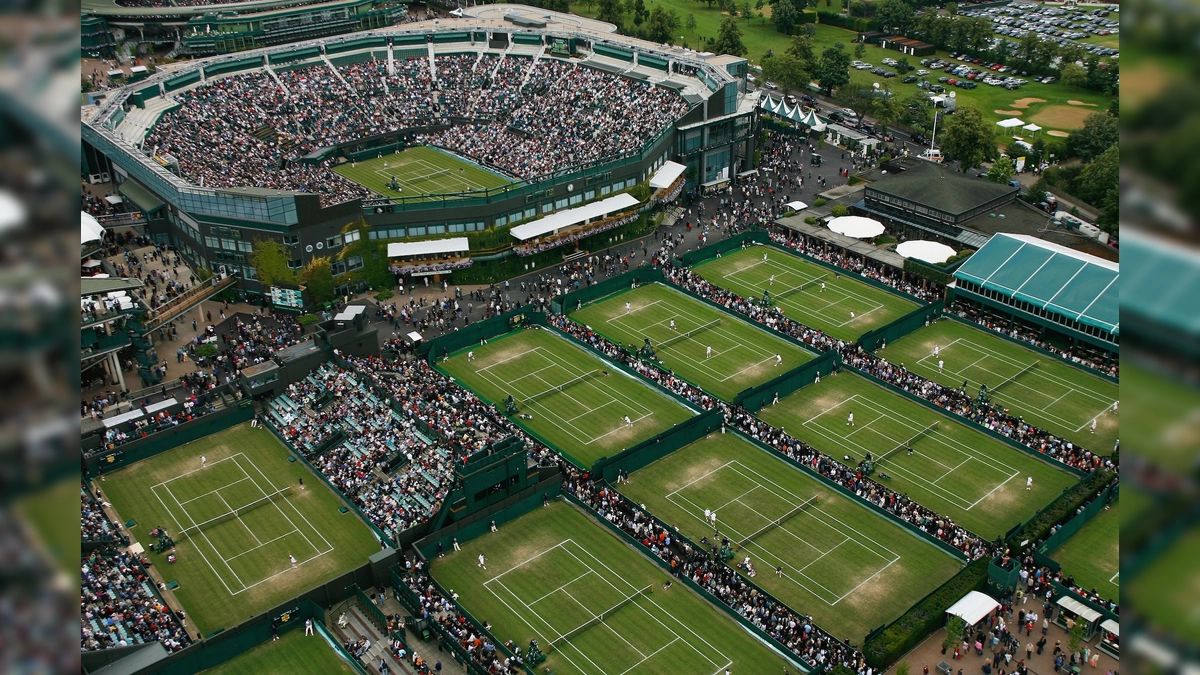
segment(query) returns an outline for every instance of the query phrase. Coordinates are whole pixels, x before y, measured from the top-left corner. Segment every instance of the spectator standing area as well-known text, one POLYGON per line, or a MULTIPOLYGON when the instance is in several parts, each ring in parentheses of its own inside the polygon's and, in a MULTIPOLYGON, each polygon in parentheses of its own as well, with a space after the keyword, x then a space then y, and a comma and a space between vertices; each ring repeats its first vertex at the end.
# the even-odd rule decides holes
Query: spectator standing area
POLYGON ((355 163, 339 164, 334 170, 343 176, 383 196, 409 198, 477 191, 506 186, 514 181, 499 174, 435 148, 419 146, 406 149, 399 153, 388 154, 355 163), (393 178, 398 189, 393 189, 393 178))
POLYGON ((849 457, 846 463, 855 465, 871 452, 875 462, 875 478, 897 492, 905 494, 925 506, 953 518, 956 523, 987 539, 993 539, 1031 516, 1078 480, 1071 474, 978 432, 963 424, 851 373, 843 372, 805 388, 760 411, 757 417, 838 458, 849 457), (1033 477, 1032 490, 1026 490, 1026 478, 1033 477), (851 412, 854 416, 853 425, 848 422, 851 412))
POLYGON ((1101 597, 1115 599, 1120 597, 1120 582, 1119 547, 1120 529, 1119 502, 1114 501, 1107 509, 1096 516, 1052 553, 1052 557, 1061 564, 1063 574, 1074 577, 1076 586, 1096 591, 1101 597))
POLYGON ((731 401, 739 392, 779 376, 814 358, 814 354, 774 334, 661 284, 648 284, 633 290, 624 291, 592 304, 570 315, 571 319, 614 341, 639 350, 649 337, 661 363, 680 376, 723 400, 731 401))
POLYGON ((769 291, 773 302, 790 318, 822 331, 834 338, 852 341, 868 331, 884 326, 916 309, 918 305, 897 295, 854 279, 854 275, 844 271, 836 272, 797 256, 770 247, 751 247, 709 260, 694 267, 694 271, 713 284, 748 298, 762 299, 765 291, 769 291))
POLYGON ((443 587, 455 590, 463 607, 480 620, 488 620, 498 640, 513 640, 523 649, 535 638, 549 659, 535 670, 547 669, 559 675, 577 674, 602 675, 669 673, 676 675, 711 675, 723 673, 781 673, 788 663, 691 590, 570 505, 557 503, 536 510, 487 534, 462 544, 462 551, 450 551, 432 561, 431 572, 443 587), (478 567, 478 555, 485 555, 486 569, 478 567))
POLYGON ((857 642, 872 629, 899 616, 913 603, 954 575, 963 563, 948 553, 749 442, 737 434, 715 434, 691 444, 632 474, 629 482, 618 486, 620 490, 695 542, 715 540, 713 526, 705 519, 705 510, 717 511, 717 543, 725 536, 733 545, 733 556, 727 563, 740 566, 749 557, 756 571, 755 582, 788 606, 810 613, 818 625, 840 638, 857 642))
POLYGON ((916 331, 888 345, 881 354, 893 363, 902 364, 912 372, 947 386, 960 387, 965 383, 973 397, 981 384, 986 384, 991 399, 1027 421, 1076 444, 1102 454, 1111 452, 1119 433, 1119 412, 1112 409, 1118 398, 1119 385, 1063 362, 1055 356, 1034 351, 955 320, 944 319, 916 331), (1090 431, 1093 418, 1097 424, 1095 432, 1090 431))
POLYGON ((693 415, 692 411, 612 364, 601 359, 548 330, 531 329, 514 332, 483 345, 460 351, 437 366, 488 401, 499 405, 502 412, 508 395, 514 397, 519 411, 513 420, 566 454, 583 468, 589 468, 599 458, 614 455, 662 432, 693 415))
POLYGON ((342 673, 352 674, 358 672, 336 654, 322 635, 304 636, 303 626, 296 626, 280 637, 278 641, 268 641, 212 669, 205 671, 206 675, 257 675, 270 672, 283 673, 290 675, 320 675, 342 673))
POLYGON ((367 527, 353 515, 339 512, 340 500, 301 463, 288 463, 288 452, 269 431, 244 424, 109 473, 103 487, 121 518, 137 522, 129 531, 144 544, 148 556, 165 581, 178 580, 177 596, 202 634, 233 626, 256 613, 269 609, 328 578, 353 568, 378 549, 378 543, 367 527), (164 526, 177 547, 155 553, 160 538, 150 533, 164 526), (171 552, 177 561, 167 562, 171 552))

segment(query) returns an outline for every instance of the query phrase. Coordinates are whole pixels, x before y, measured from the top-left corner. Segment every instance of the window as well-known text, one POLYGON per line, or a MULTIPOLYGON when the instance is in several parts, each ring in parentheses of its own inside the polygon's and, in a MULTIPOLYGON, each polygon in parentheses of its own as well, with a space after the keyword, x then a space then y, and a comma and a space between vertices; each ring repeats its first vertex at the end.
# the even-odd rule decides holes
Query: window
POLYGON ((253 252, 253 246, 252 242, 246 241, 238 241, 238 250, 242 252, 251 253, 253 252))
POLYGON ((300 244, 300 237, 297 235, 285 235, 283 238, 283 243, 288 246, 292 246, 300 244))
POLYGON ((408 228, 408 236, 411 237, 424 236, 426 233, 426 227, 422 226, 408 228))
POLYGON ((256 268, 249 266, 243 266, 243 275, 245 279, 249 280, 253 280, 258 278, 256 268))
POLYGON ((216 237, 206 236, 204 238, 204 242, 207 247, 211 249, 215 249, 220 248, 220 239, 216 237))
POLYGON ((363 256, 351 256, 347 261, 347 269, 350 271, 354 271, 363 268, 363 256))
POLYGON ((238 242, 233 239, 221 238, 222 249, 234 251, 238 250, 238 242))
POLYGON ((452 224, 448 225, 449 233, 461 233, 465 231, 466 224, 452 224))
POLYGON ((294 260, 289 260, 287 264, 290 269, 299 269, 303 267, 302 261, 297 259, 292 259, 294 260))
POLYGON ((552 212, 554 210, 554 206, 552 202, 547 202, 541 206, 541 210, 543 214, 547 214, 552 212))
POLYGON ((361 237, 361 232, 358 230, 353 230, 348 232, 343 235, 343 239, 345 244, 349 244, 356 241, 359 241, 361 237))
POLYGON ((558 210, 566 208, 569 204, 569 200, 567 198, 558 199, 555 203, 555 209, 558 210))
POLYGON ((537 214, 535 208, 527 208, 524 212, 524 218, 527 219, 535 217, 537 214))
POLYGON ((584 192, 584 198, 589 201, 595 198, 596 192, 593 188, 584 192))
POLYGON ((601 196, 606 196, 610 194, 612 190, 610 186, 605 186, 601 187, 600 192, 601 196))
POLYGON ((346 273, 346 262, 338 260, 335 260, 330 262, 331 271, 333 276, 337 276, 346 273))
POLYGON ((568 203, 573 206, 582 203, 583 199, 583 196, 578 194, 571 197, 568 203))
POLYGON ((446 225, 437 225, 435 226, 428 226, 428 234, 433 235, 444 234, 446 231, 446 225))
POLYGON ((332 237, 329 237, 326 241, 326 247, 329 249, 333 249, 342 246, 342 235, 336 235, 332 237))

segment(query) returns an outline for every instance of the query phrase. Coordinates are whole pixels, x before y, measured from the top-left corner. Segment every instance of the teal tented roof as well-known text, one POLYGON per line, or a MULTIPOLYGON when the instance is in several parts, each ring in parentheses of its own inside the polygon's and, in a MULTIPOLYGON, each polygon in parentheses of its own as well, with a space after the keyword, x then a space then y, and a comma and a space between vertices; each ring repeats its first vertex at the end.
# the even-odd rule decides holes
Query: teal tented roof
POLYGON ((954 274, 955 278, 975 283, 984 288, 1114 334, 1119 334, 1119 265, 1111 262, 1030 236, 1000 233, 994 236, 965 262, 954 274))
POLYGON ((1126 284, 1122 294, 1126 304, 1125 309, 1138 318, 1153 322, 1160 326, 1192 335, 1200 334, 1200 296, 1193 291, 1200 282, 1200 257, 1193 251, 1176 243, 1131 231, 1121 239, 1122 250, 1136 257, 1135 274, 1126 284))

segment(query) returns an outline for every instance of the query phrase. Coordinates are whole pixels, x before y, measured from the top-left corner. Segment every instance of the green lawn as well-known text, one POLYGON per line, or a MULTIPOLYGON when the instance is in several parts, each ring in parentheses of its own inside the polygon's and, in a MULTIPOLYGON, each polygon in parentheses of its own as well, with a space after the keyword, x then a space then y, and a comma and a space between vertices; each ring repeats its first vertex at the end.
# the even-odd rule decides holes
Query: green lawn
POLYGON ((243 424, 112 472, 101 485, 106 496, 124 520, 137 520, 130 532, 145 548, 154 566, 167 581, 178 580, 180 587, 174 592, 202 634, 231 627, 363 562, 380 546, 368 527, 351 513, 340 514, 341 500, 301 463, 288 463, 288 451, 269 431, 243 424), (153 554, 151 530, 164 526, 177 542, 176 563, 168 563, 165 554, 153 554), (179 532, 196 524, 204 524, 197 533, 180 539, 179 532), (285 486, 289 491, 276 498, 265 498, 285 486), (238 518, 222 518, 236 509, 238 518), (299 479, 304 477, 305 489, 299 489, 299 479), (201 456, 207 457, 207 465, 201 468, 201 456), (290 564, 289 554, 297 559, 297 565, 290 564))
POLYGON ((1174 636, 1189 644, 1200 644, 1200 613, 1196 609, 1200 604, 1200 566, 1195 565, 1200 556, 1200 529, 1193 525, 1136 576, 1126 587, 1127 594, 1121 604, 1137 607, 1139 612, 1148 622, 1147 628, 1174 636))
POLYGON ((333 650, 323 637, 318 634, 306 637, 302 628, 296 627, 280 636, 279 641, 269 641, 255 647, 220 665, 202 672, 208 675, 257 675, 270 672, 292 675, 324 675, 328 673, 353 673, 357 672, 333 650))
POLYGON ((879 461, 875 477, 887 486, 948 517, 984 538, 993 539, 1029 517, 1078 480, 1071 474, 979 432, 965 424, 887 390, 858 375, 843 372, 802 389, 757 413, 760 418, 840 460, 848 454, 855 465, 869 452, 879 461), (1026 477, 1034 477, 1033 490, 1025 491, 1026 477), (849 414, 854 413, 854 426, 848 425, 849 414))
POLYGON ((988 385, 992 399, 1029 422, 1059 436, 1103 455, 1110 454, 1119 435, 1119 417, 1127 416, 1111 410, 1119 395, 1119 385, 1052 357, 1023 347, 1000 337, 958 321, 948 319, 935 322, 887 345, 880 353, 893 363, 902 364, 911 371, 947 386, 961 386, 966 380, 970 394, 976 396, 980 383, 988 385), (1091 431, 1091 419, 1097 419, 1096 432, 1091 431), (939 357, 932 356, 935 345, 939 350, 939 357), (938 360, 944 364, 939 373, 938 360))
POLYGON ((799 613, 813 616, 816 623, 835 636, 859 644, 871 629, 895 619, 916 601, 955 574, 962 564, 940 549, 735 434, 715 434, 691 444, 633 474, 620 490, 696 542, 714 532, 704 521, 704 509, 717 509, 719 532, 735 543, 746 542, 729 562, 734 564, 749 556, 757 569, 756 583, 799 613), (777 575, 774 568, 782 567, 782 576, 777 575))
POLYGON ((1127 437, 1138 439, 1137 450, 1138 455, 1153 463, 1182 475, 1187 475, 1195 471, 1200 453, 1200 436, 1196 432, 1200 408, 1200 392, 1176 378, 1128 361, 1122 364, 1121 376, 1127 396, 1121 407, 1121 415, 1125 417, 1127 437))
POLYGON ((853 341, 868 331, 885 325, 916 309, 917 304, 894 294, 856 280, 853 275, 840 274, 800 257, 769 247, 751 247, 700 263, 694 270, 713 284, 738 293, 747 298, 762 298, 764 291, 770 291, 773 300, 788 316, 838 339, 853 341))
POLYGON ((432 147, 419 146, 407 149, 398 154, 393 153, 353 164, 348 163, 335 166, 334 171, 386 197, 408 197, 465 192, 500 187, 510 184, 513 180, 465 159, 432 147), (401 190, 391 188, 391 179, 394 175, 401 190))
POLYGON ((28 524, 48 558, 57 564, 58 570, 77 585, 80 578, 80 530, 74 526, 77 492, 77 476, 70 476, 48 485, 44 485, 18 498, 13 504, 14 512, 28 524))
POLYGON ((328 673, 357 673, 319 634, 305 635, 304 628, 296 627, 281 635, 277 641, 266 641, 249 651, 243 652, 214 668, 201 671, 207 675, 258 675, 262 673, 286 673, 290 675, 324 675, 328 673))
POLYGON ((613 341, 640 348, 647 337, 651 340, 662 363, 683 378, 726 401, 731 401, 738 393, 776 377, 812 359, 814 354, 766 330, 661 284, 648 284, 633 290, 626 290, 592 304, 570 315, 573 320, 588 327, 613 341), (699 328, 693 336, 684 335, 699 328))
POLYGON ((1050 555, 1062 565, 1064 574, 1074 576, 1076 584, 1084 588, 1096 590, 1102 597, 1115 600, 1119 598, 1120 591, 1119 572, 1119 548, 1120 531, 1119 502, 1113 502, 1109 507, 1091 520, 1078 532, 1050 555))
POLYGON ((521 414, 531 418, 514 417, 514 421, 552 445, 585 468, 589 468, 599 458, 614 455, 691 417, 694 412, 642 381, 602 360, 550 330, 531 329, 516 331, 486 344, 451 354, 448 361, 439 362, 438 367, 490 402, 502 404, 510 394, 515 396, 521 414))
POLYGON ((524 649, 535 637, 549 660, 537 668, 561 675, 580 673, 671 673, 675 675, 713 675, 729 670, 734 673, 779 673, 792 666, 740 627, 728 616, 677 581, 669 589, 662 586, 671 576, 612 533, 569 504, 559 502, 539 509, 463 545, 431 563, 431 573, 443 586, 458 593, 460 602, 477 620, 490 622, 499 641, 513 640, 524 649), (479 554, 486 555, 486 570, 478 568, 479 554), (595 617, 603 615, 603 622, 588 623, 595 617))

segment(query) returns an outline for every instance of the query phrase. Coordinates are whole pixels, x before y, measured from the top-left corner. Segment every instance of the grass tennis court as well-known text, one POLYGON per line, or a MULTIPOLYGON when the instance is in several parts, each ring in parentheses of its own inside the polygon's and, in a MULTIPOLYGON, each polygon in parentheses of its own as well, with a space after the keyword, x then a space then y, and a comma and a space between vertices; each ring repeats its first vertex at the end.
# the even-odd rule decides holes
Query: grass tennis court
POLYGON ((1119 569, 1119 548, 1120 528, 1119 501, 1114 501, 1107 510, 1101 512, 1050 555, 1061 564, 1064 574, 1073 576, 1078 585, 1088 589, 1094 589, 1104 598, 1119 599, 1120 592, 1119 569))
POLYGON ((975 396, 981 383, 988 385, 992 399, 1033 424, 1102 455, 1110 454, 1119 434, 1118 414, 1111 409, 1119 397, 1117 384, 1093 375, 1050 356, 1033 351, 958 321, 945 318, 887 345, 880 353, 893 363, 903 363, 909 370, 945 385, 959 387, 967 380, 969 393, 975 396), (1097 419, 1096 432, 1091 432, 1091 419, 1097 419), (938 360, 944 364, 939 373, 938 360))
POLYGON ((859 644, 870 630, 899 616, 912 604, 955 574, 962 564, 952 556, 735 434, 712 434, 632 474, 629 482, 617 487, 698 544, 703 536, 713 540, 713 529, 705 523, 705 509, 716 510, 718 531, 736 545, 732 565, 749 556, 757 571, 755 582, 787 605, 814 618, 817 624, 839 637, 859 644))
POLYGON ((762 298, 764 290, 770 291, 773 300, 787 316, 838 339, 853 341, 866 332, 883 326, 917 309, 918 305, 900 296, 859 281, 852 275, 833 272, 822 266, 772 247, 753 246, 700 263, 693 269, 713 284, 747 297, 762 298))
POLYGON ((479 346, 451 354, 449 360, 437 363, 440 368, 488 401, 503 406, 507 396, 514 395, 521 415, 515 421, 588 468, 600 457, 612 456, 689 418, 695 413, 661 392, 548 330, 531 329, 517 331, 479 346))
POLYGON ((324 675, 328 673, 356 673, 354 669, 336 653, 319 633, 305 637, 302 626, 297 626, 280 636, 279 641, 269 641, 259 645, 216 667, 202 671, 206 675, 256 675, 269 672, 286 673, 290 675, 324 675))
POLYGON ((386 197, 411 197, 465 192, 500 187, 511 184, 514 180, 433 147, 417 146, 402 151, 355 163, 344 163, 333 168, 337 173, 386 197), (400 190, 394 190, 391 185, 393 176, 400 190))
POLYGON ((1200 643, 1200 586, 1200 566, 1195 565, 1200 556, 1200 529, 1193 523, 1139 572, 1126 586, 1127 593, 1121 598, 1121 604, 1132 607, 1136 606, 1148 624, 1156 629, 1190 644, 1200 643))
POLYGON ((731 401, 739 392, 779 376, 814 358, 814 354, 763 329, 661 284, 647 284, 636 289, 624 291, 589 305, 570 315, 572 319, 614 341, 640 348, 647 337, 651 340, 662 363, 683 378, 726 401, 731 401))
MULTIPOLYGON (((1200 391, 1186 383, 1182 373, 1163 373, 1157 365, 1136 363, 1131 359, 1121 364, 1121 376, 1124 387, 1129 394, 1121 406, 1126 425, 1126 436, 1138 439, 1138 456, 1181 475, 1188 475, 1195 471, 1200 453, 1200 437, 1196 433, 1200 400, 1200 391)), ((1126 510, 1130 511, 1131 503, 1125 499, 1126 510)))
POLYGON ((217 629, 230 627, 360 563, 379 548, 378 542, 364 523, 351 513, 340 514, 341 500, 301 463, 288 463, 288 452, 269 431, 243 424, 112 472, 100 486, 121 517, 138 523, 130 529, 165 580, 178 580, 179 588, 174 592, 199 630, 206 635, 217 629), (166 554, 154 554, 150 547, 158 541, 149 532, 164 526, 177 543, 175 564, 167 562, 166 554), (305 489, 299 489, 299 478, 304 477, 305 489), (202 469, 201 456, 208 460, 202 469))
POLYGON ((458 593, 460 604, 478 620, 488 620, 498 641, 513 640, 524 649, 534 637, 549 659, 536 669, 540 674, 545 667, 557 675, 646 675, 669 672, 675 675, 720 675, 726 668, 735 673, 780 673, 786 667, 796 669, 676 579, 669 590, 662 585, 672 577, 612 533, 569 504, 559 502, 535 510, 476 539, 462 543, 460 550, 432 560, 431 573, 443 586, 458 593), (486 570, 478 568, 478 554, 486 555, 486 570))
POLYGON ((1029 517, 1078 480, 1071 474, 976 431, 962 423, 905 398, 852 373, 843 372, 806 387, 759 412, 758 417, 840 460, 848 455, 853 466, 870 453, 877 459, 875 478, 892 489, 908 496, 981 536, 992 539, 1029 517), (1032 490, 1025 490, 1026 477, 1034 478, 1032 490), (849 424, 849 414, 854 413, 854 425, 849 424))

